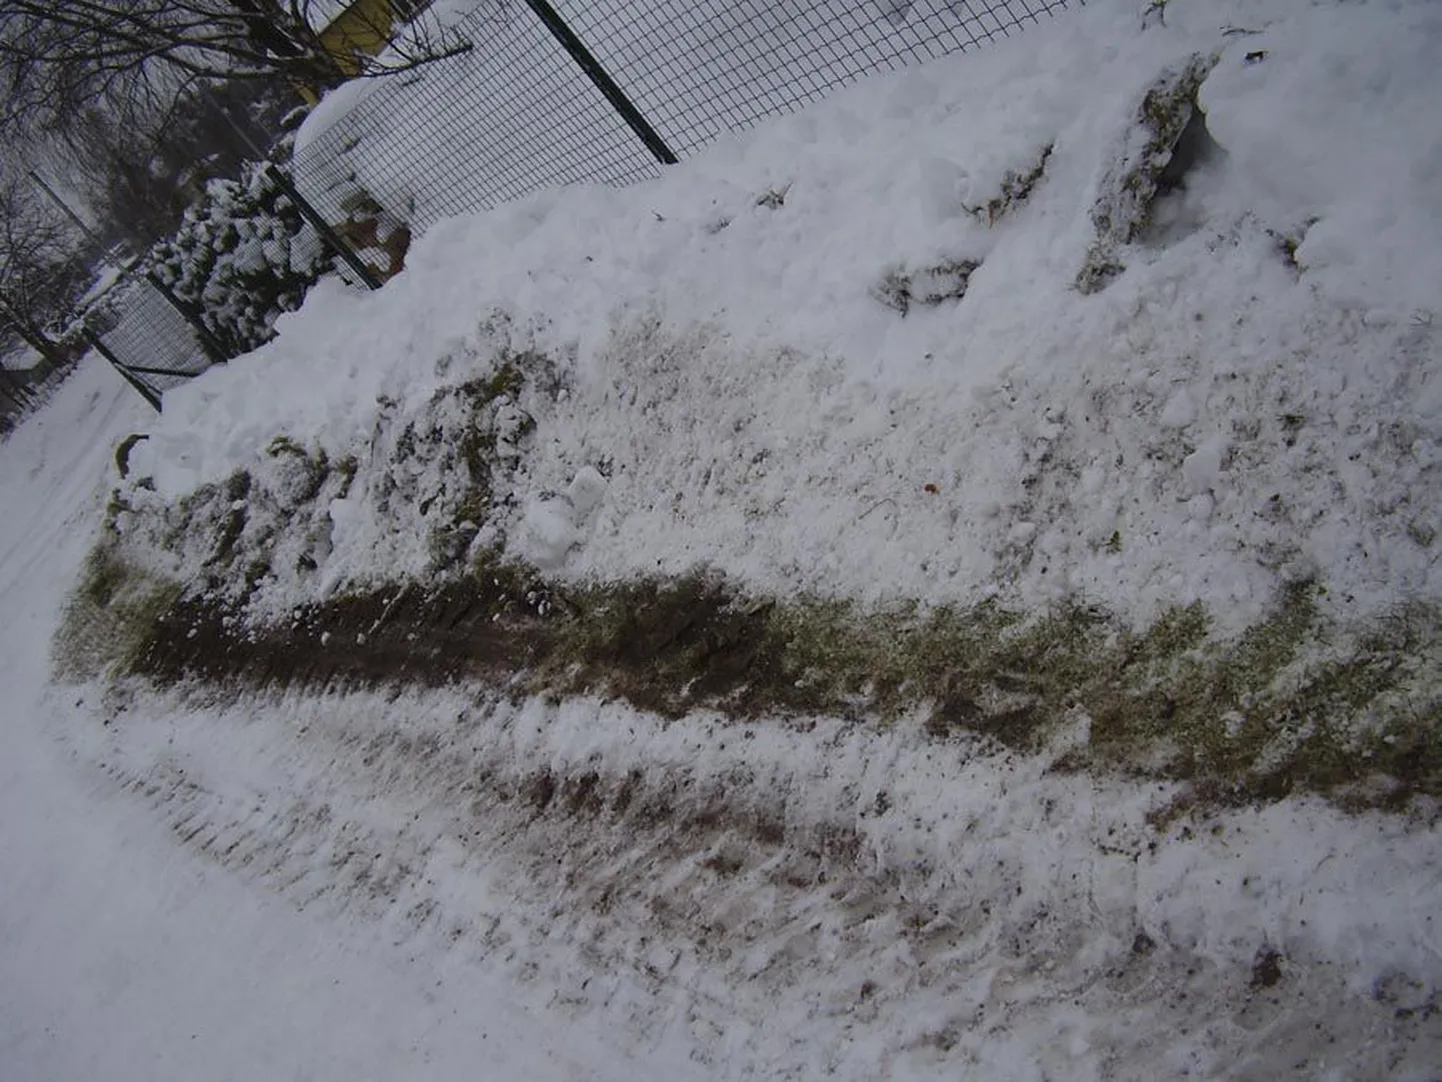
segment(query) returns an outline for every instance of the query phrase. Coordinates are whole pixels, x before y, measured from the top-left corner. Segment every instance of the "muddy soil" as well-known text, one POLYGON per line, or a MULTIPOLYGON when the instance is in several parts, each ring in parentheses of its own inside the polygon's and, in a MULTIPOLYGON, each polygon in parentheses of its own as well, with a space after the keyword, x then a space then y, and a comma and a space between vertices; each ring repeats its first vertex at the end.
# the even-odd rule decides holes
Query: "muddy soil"
POLYGON ((881 724, 920 710, 932 739, 978 739, 1027 754, 1061 738, 1055 768, 1115 770, 1188 783, 1176 810, 1271 802, 1301 791, 1325 794, 1344 807, 1401 809, 1418 797, 1442 797, 1442 726, 1434 722, 1439 703, 1402 712, 1393 726, 1357 736, 1348 729, 1352 717, 1430 696, 1430 671, 1406 660, 1430 654, 1431 632, 1362 640, 1356 650, 1297 671, 1299 652, 1315 630, 1315 613, 1302 589, 1293 591, 1274 615, 1227 649, 1198 654, 1205 625, 1189 611, 1163 618, 1144 634, 1127 636, 1094 612, 1070 609, 1025 626, 1006 614, 953 614, 949 619, 885 616, 747 598, 718 577, 700 576, 563 591, 529 569, 506 566, 432 586, 393 586, 300 607, 283 621, 253 624, 235 603, 182 597, 148 620, 130 671, 165 686, 197 679, 228 696, 275 689, 324 690, 472 683, 518 696, 599 695, 672 719, 706 709, 738 723, 826 716, 881 724), (1086 718, 1085 740, 1067 736, 1086 718))
POLYGON ((843 707, 821 691, 802 689, 784 667, 786 648, 765 621, 765 608, 744 602, 719 582, 699 577, 663 586, 645 582, 583 607, 533 577, 508 570, 429 588, 403 587, 347 596, 297 609, 288 622, 253 627, 226 602, 181 598, 155 620, 133 665, 135 672, 165 685, 195 678, 237 691, 282 688, 354 688, 398 684, 437 686, 470 680, 526 692, 598 692, 623 698, 637 706, 673 718, 700 707, 718 708, 735 717, 833 710, 843 707))

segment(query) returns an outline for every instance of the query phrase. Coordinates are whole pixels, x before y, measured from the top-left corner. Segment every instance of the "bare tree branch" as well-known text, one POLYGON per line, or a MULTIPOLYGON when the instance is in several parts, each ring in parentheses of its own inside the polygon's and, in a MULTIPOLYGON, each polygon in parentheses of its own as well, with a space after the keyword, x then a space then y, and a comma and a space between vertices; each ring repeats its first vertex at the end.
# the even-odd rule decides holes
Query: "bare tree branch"
POLYGON ((0 125, 32 131, 63 129, 101 101, 132 111, 153 112, 175 98, 185 81, 197 79, 229 80, 283 77, 294 85, 323 90, 356 75, 374 76, 406 70, 469 50, 470 44, 418 13, 426 5, 400 2, 379 5, 369 18, 356 8, 347 13, 349 24, 375 41, 392 43, 380 56, 350 55, 323 39, 313 0, 0 0, 0 88, 10 105, 0 125), (394 7, 416 17, 403 34, 390 16, 394 7))
POLYGON ((42 201, 34 187, 22 176, 9 176, 0 181, 0 318, 4 325, 43 355, 51 352, 47 326, 64 315, 82 288, 87 273, 84 261, 76 258, 77 239, 75 230, 42 201))

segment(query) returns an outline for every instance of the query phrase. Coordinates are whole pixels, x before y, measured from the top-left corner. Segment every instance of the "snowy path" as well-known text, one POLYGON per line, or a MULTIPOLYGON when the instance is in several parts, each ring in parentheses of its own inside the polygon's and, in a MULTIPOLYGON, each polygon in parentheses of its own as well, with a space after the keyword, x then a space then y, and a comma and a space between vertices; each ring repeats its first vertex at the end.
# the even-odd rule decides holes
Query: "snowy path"
POLYGON ((439 965, 505 976, 517 1001, 555 1010, 571 1028, 604 1025, 644 1074, 683 1048, 709 1078, 923 1078, 954 1068, 985 1078, 1421 1078, 1442 1051, 1442 1028, 1429 1005, 1441 962, 1435 948, 1437 834, 1383 818, 1349 819, 1313 801, 1213 817, 1205 830, 1152 828, 1147 813, 1166 804, 1165 789, 1049 772, 1046 760, 974 757, 965 749, 829 723, 737 729, 700 716, 672 723, 589 702, 513 707, 459 688, 450 692, 276 696, 222 707, 140 692, 112 697, 90 750, 134 801, 151 808, 181 845, 315 913, 366 927, 439 965))
POLYGON ((7 826, 0 847, 5 885, 1 913, 0 1073, 14 1079, 349 1079, 411 1077, 474 1078, 483 1064, 488 1077, 526 1079, 622 1078, 584 1054, 585 1036, 571 1032, 557 1042, 556 1029, 510 1005, 505 984, 444 966, 374 938, 369 930, 317 920, 174 847, 163 829, 82 763, 66 762, 12 710, 7 710, 7 755, 1 779, 0 814, 7 826))
POLYGON ((555 1021, 514 1007, 507 986, 475 970, 376 939, 374 927, 320 919, 176 846, 160 822, 61 739, 77 718, 62 693, 47 694, 48 650, 57 607, 84 554, 114 440, 150 420, 144 406, 106 369, 95 363, 71 380, 46 412, 30 422, 0 452, 0 493, 6 513, 0 525, 3 686, 0 733, 0 1075, 8 1079, 352 1079, 396 1077, 574 1079, 633 1077, 631 1070, 609 1070, 604 1042, 570 1026, 560 1041, 555 1021))

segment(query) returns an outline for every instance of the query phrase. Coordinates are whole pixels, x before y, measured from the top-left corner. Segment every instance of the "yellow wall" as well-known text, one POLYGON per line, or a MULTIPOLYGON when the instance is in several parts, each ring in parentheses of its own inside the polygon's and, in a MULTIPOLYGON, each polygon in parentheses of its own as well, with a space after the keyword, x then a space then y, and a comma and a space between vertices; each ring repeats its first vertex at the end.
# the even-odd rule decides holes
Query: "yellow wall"
POLYGON ((393 22, 393 12, 390 0, 356 0, 318 35, 323 46, 336 57, 341 68, 348 76, 358 74, 360 66, 356 54, 374 56, 385 46, 390 36, 393 22))

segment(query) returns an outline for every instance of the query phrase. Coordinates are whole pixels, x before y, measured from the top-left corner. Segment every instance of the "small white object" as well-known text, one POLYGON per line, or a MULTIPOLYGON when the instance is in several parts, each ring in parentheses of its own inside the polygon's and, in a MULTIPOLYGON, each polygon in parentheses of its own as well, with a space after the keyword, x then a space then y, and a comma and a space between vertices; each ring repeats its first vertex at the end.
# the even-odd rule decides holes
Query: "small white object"
POLYGON ((1183 482, 1187 492, 1194 494, 1208 493, 1218 482, 1227 445, 1224 439, 1217 437, 1205 442, 1183 460, 1181 467, 1183 482))
POLYGON ((591 513, 599 504, 605 495, 607 483, 604 477, 593 467, 587 465, 577 472, 567 490, 567 496, 578 519, 583 518, 591 513))
POLYGON ((1177 429, 1186 428, 1196 420, 1196 408, 1191 396, 1185 388, 1175 392, 1165 404, 1159 420, 1163 427, 1177 429))

